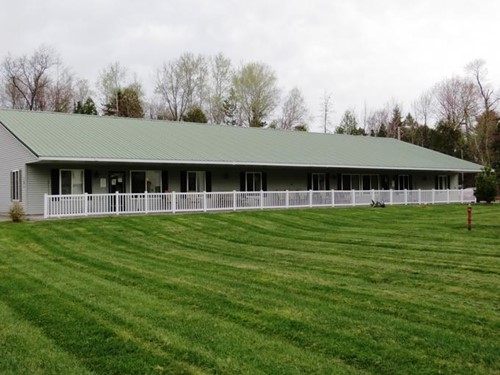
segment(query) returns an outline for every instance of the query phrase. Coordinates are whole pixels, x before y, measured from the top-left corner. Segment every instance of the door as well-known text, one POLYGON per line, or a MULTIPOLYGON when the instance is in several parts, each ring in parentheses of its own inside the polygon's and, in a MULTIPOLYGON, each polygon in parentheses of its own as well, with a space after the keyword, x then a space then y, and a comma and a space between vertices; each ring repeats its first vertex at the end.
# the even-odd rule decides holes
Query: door
MULTIPOLYGON (((109 189, 109 193, 113 194, 118 193, 125 193, 125 172, 109 172, 108 183, 109 189)), ((112 212, 116 211, 118 203, 118 209, 122 212, 123 208, 124 199, 119 199, 119 202, 116 202, 117 198, 115 196, 111 197, 110 202, 111 207, 110 208, 112 212)))

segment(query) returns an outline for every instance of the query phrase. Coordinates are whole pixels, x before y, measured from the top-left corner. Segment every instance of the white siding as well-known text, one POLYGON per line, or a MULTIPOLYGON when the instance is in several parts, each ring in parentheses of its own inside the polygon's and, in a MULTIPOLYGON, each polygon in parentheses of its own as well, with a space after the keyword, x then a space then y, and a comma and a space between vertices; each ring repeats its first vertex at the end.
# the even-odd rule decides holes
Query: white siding
POLYGON ((29 178, 29 189, 28 193, 29 205, 27 213, 31 215, 38 215, 43 214, 44 210, 44 201, 43 203, 44 194, 51 194, 50 185, 50 174, 51 168, 45 165, 28 165, 27 170, 29 178))
POLYGON ((27 172, 26 163, 35 161, 36 157, 9 132, 4 126, 0 124, 0 210, 0 214, 7 214, 11 203, 10 196, 10 174, 12 170, 18 170, 22 171, 22 202, 27 213, 30 213, 29 200, 30 180, 31 176, 27 172))

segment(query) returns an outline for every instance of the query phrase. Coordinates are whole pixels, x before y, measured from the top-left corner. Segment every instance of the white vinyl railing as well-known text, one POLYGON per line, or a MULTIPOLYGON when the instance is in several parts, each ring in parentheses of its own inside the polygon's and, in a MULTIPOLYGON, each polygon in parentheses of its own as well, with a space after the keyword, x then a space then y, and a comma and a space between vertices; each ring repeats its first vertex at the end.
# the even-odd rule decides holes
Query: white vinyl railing
POLYGON ((318 191, 301 191, 217 192, 183 193, 174 192, 166 193, 148 193, 138 194, 126 193, 104 194, 56 195, 44 195, 44 218, 59 217, 107 215, 163 213, 196 212, 287 208, 322 207, 367 206, 374 201, 383 202, 388 205, 428 204, 441 203, 460 203, 469 202, 475 199, 465 190, 361 190, 342 191, 338 190, 318 191))

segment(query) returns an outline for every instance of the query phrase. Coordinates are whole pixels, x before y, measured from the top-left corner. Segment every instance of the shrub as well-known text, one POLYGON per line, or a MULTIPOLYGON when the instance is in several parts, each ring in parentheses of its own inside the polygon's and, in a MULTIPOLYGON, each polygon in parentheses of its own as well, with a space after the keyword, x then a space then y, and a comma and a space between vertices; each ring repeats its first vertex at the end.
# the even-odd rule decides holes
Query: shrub
POLYGON ((9 209, 9 215, 12 221, 15 222, 20 222, 24 220, 25 216, 24 208, 22 204, 18 201, 14 201, 11 205, 9 209))
POLYGON ((495 200, 497 189, 497 178, 495 174, 490 167, 484 167, 482 173, 478 174, 475 179, 476 183, 476 188, 474 194, 478 201, 486 201, 488 204, 495 200))

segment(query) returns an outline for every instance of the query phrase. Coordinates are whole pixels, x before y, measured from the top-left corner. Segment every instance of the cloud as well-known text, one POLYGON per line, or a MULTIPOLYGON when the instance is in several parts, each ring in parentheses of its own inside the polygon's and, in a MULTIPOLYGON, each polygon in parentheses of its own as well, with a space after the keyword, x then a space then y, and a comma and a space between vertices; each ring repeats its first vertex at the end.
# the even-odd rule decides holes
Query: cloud
POLYGON ((497 47, 497 16, 500 12, 500 1, 486 0, 479 3, 468 0, 415 1, 381 0, 376 2, 367 0, 290 0, 286 2, 274 0, 237 1, 179 0, 138 2, 134 0, 90 1, 84 2, 53 0, 44 1, 26 0, 4 3, 0 17, 0 40, 4 57, 9 51, 14 55, 29 54, 41 44, 48 44, 54 47, 77 74, 94 82, 99 71, 111 62, 118 61, 137 73, 150 91, 154 73, 161 63, 172 59, 187 51, 211 55, 222 52, 237 65, 242 62, 261 61, 273 67, 278 74, 280 86, 286 91, 295 86, 301 87, 306 97, 312 114, 319 115, 319 103, 325 90, 333 94, 336 122, 346 109, 354 107, 360 112, 365 104, 374 109, 395 98, 408 110, 413 99, 436 82, 454 74, 462 74, 464 65, 476 57, 487 60, 491 79, 498 86, 500 82, 500 53, 497 47))

